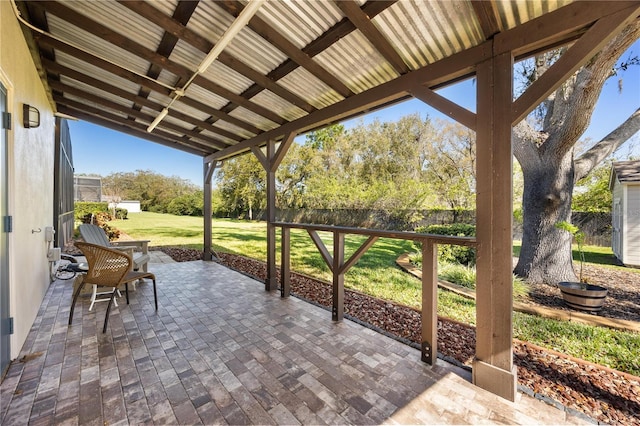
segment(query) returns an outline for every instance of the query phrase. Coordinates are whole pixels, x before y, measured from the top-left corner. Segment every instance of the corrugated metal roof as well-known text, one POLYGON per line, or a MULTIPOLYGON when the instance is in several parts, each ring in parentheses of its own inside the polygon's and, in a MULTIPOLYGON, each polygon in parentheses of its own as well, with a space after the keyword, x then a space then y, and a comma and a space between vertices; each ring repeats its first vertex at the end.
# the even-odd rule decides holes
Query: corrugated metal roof
MULTIPOLYGON (((131 97, 138 96, 157 104, 156 108, 143 107, 141 112, 153 118, 177 96, 171 108, 177 113, 158 123, 158 129, 175 135, 177 141, 187 147, 190 140, 201 141, 193 145, 194 151, 203 155, 217 152, 218 148, 204 149, 201 145, 214 146, 222 139, 232 144, 305 117, 310 113, 322 117, 314 111, 350 104, 352 98, 398 78, 409 70, 419 70, 442 59, 482 44, 493 35, 483 31, 501 32, 569 4, 571 0, 511 0, 476 3, 466 0, 430 1, 417 0, 377 1, 356 0, 360 11, 343 2, 275 0, 262 3, 256 14, 227 45, 221 59, 215 61, 199 76, 193 75, 211 47, 216 45, 248 0, 223 2, 201 1, 196 4, 172 1, 122 3, 117 1, 79 2, 63 0, 59 2, 24 2, 23 7, 32 12, 33 24, 59 38, 115 65, 104 66, 89 57, 58 46, 51 51, 47 39, 36 34, 36 40, 46 52, 44 64, 55 63, 74 71, 68 77, 64 68, 51 72, 52 85, 65 84, 104 99, 104 104, 120 106, 119 117, 136 116, 131 97), (131 94, 123 98, 92 87, 96 79, 131 94), (197 129, 192 120, 208 120, 211 116, 223 135, 197 129), (171 91, 182 85, 191 77, 196 78, 184 94, 171 91), (185 135, 169 129, 164 124, 175 125, 185 129, 185 135), (174 117, 181 114, 192 117, 182 122, 174 117)), ((78 95, 56 92, 56 97, 81 102, 78 95)), ((92 110, 77 112, 86 120, 99 113, 92 110)), ((384 99, 384 103, 405 97, 404 92, 384 99)), ((149 120, 138 118, 134 133, 149 120)), ((341 117, 358 112, 347 108, 341 117)))

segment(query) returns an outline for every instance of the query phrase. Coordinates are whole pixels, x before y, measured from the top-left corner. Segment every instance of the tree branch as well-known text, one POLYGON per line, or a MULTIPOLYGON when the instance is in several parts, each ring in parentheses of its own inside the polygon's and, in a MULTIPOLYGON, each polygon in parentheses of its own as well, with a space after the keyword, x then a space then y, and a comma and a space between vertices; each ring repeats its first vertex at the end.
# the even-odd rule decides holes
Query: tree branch
POLYGON ((618 59, 640 36, 640 20, 636 20, 610 42, 586 65, 578 72, 574 83, 570 78, 571 86, 564 85, 559 88, 554 102, 558 103, 559 98, 566 97, 566 107, 562 108, 564 117, 556 117, 552 127, 548 129, 549 135, 550 148, 562 155, 569 151, 588 127, 598 98, 607 79, 612 76, 612 72, 618 59))
POLYGON ((574 178, 576 182, 586 176, 593 168, 619 148, 624 143, 636 133, 640 131, 640 108, 631 114, 627 120, 578 158, 574 163, 574 178))
POLYGON ((526 120, 523 120, 515 126, 512 133, 513 145, 513 151, 514 155, 522 167, 527 163, 534 165, 538 163, 540 159, 540 156, 537 148, 533 141, 540 141, 542 134, 534 129, 526 120))

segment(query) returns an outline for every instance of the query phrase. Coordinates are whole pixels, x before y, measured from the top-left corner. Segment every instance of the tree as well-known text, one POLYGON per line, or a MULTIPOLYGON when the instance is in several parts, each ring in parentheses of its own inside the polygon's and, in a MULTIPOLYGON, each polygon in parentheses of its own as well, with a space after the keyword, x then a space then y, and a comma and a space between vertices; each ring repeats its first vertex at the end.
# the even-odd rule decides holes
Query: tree
POLYGON ((239 156, 224 162, 218 173, 218 178, 221 189, 221 195, 230 212, 238 216, 246 212, 251 221, 253 218, 253 213, 254 209, 266 208, 266 197, 265 193, 266 183, 266 174, 263 168, 255 156, 247 154, 239 156))
MULTIPOLYGON (((546 100, 537 111, 538 122, 526 120, 515 126, 513 134, 513 147, 515 156, 522 168, 524 178, 523 201, 523 235, 522 248, 515 273, 533 282, 555 284, 560 281, 576 281, 577 277, 572 267, 571 244, 571 235, 557 228, 555 224, 563 221, 570 222, 572 197, 574 185, 640 129, 640 108, 636 111, 606 137, 595 144, 578 157, 574 157, 576 143, 588 127, 596 103, 605 81, 617 72, 616 64, 621 56, 640 36, 640 20, 635 20, 546 100)), ((532 82, 539 77, 562 52, 555 51, 537 56, 533 65, 525 74, 532 82)))
POLYGON ((476 174, 475 169, 476 150, 475 135, 473 131, 458 123, 438 120, 436 127, 438 129, 428 148, 424 166, 426 180, 430 182, 442 206, 455 211, 461 209, 473 209, 475 205, 476 174))
POLYGON ((103 185, 107 190, 111 192, 109 195, 117 195, 122 200, 126 199, 131 200, 139 200, 141 205, 142 210, 165 213, 169 204, 174 198, 187 194, 191 194, 199 190, 197 186, 184 179, 177 176, 168 177, 149 170, 138 170, 134 172, 119 172, 110 174, 102 179, 103 185))
POLYGON ((576 187, 584 189, 580 192, 575 194, 572 198, 572 210, 584 212, 605 212, 610 213, 612 209, 612 194, 609 188, 609 182, 612 165, 612 160, 607 160, 601 165, 592 170, 586 177, 577 182, 576 187))

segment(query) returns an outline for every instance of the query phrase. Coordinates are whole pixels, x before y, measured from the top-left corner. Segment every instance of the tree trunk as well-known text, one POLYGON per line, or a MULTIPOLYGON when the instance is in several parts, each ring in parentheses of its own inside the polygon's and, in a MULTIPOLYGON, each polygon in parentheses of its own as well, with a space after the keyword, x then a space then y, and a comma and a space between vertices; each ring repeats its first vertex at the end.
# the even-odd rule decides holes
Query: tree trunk
POLYGON ((528 281, 555 285, 560 281, 578 281, 572 266, 571 235, 566 231, 556 228, 556 223, 571 220, 571 199, 574 183, 573 150, 571 150, 561 159, 557 159, 555 155, 543 155, 540 161, 525 162, 522 166, 524 177, 523 209, 524 215, 522 246, 518 263, 514 271, 518 276, 527 277, 528 281))

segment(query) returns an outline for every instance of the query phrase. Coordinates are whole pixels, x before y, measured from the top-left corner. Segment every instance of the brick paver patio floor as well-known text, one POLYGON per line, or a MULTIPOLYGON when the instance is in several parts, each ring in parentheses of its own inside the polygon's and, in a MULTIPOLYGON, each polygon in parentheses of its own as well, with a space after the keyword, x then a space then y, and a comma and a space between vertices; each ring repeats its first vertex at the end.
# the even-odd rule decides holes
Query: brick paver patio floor
POLYGON ((0 389, 1 425, 76 424, 89 425, 142 424, 475 424, 479 423, 534 424, 584 423, 584 419, 573 417, 558 409, 521 393, 513 404, 471 385, 468 372, 439 360, 433 368, 421 362, 419 351, 350 321, 334 323, 328 311, 295 298, 281 299, 278 292, 264 292, 264 284, 212 262, 188 262, 149 265, 158 278, 159 312, 154 311, 151 283, 138 285, 128 306, 122 296, 118 307, 112 310, 107 334, 101 333, 107 303, 100 303, 89 313, 89 299, 79 299, 72 326, 67 325, 72 289, 70 281, 52 283, 20 356, 23 362, 13 362, 0 389))

